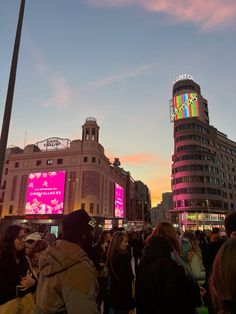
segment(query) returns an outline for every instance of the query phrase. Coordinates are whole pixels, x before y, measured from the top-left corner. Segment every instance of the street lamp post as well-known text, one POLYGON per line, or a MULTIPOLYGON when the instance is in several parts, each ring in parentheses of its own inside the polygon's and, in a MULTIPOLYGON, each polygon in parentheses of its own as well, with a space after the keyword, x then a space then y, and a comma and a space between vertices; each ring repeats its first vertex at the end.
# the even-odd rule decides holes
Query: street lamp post
POLYGON ((7 144, 9 129, 11 115, 13 99, 14 92, 15 82, 17 67, 18 58, 20 42, 21 33, 23 21, 25 2, 25 0, 21 0, 21 2, 18 21, 15 40, 13 53, 11 67, 9 80, 6 100, 3 120, 1 133, 0 144, 0 189, 1 187, 2 177, 5 158, 5 155, 7 144))

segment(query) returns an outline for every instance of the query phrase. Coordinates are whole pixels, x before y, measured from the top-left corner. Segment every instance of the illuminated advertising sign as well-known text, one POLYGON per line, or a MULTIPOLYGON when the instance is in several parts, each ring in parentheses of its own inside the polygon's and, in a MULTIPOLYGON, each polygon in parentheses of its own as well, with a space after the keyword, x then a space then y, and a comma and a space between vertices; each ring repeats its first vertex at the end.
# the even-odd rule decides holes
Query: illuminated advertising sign
POLYGON ((124 188, 117 184, 115 184, 115 217, 123 218, 124 216, 124 188))
POLYGON ((26 197, 25 215, 36 214, 62 214, 64 207, 64 196, 66 171, 56 171, 54 172, 43 172, 33 173, 29 174, 28 181, 28 187, 26 197))
POLYGON ((193 80, 193 76, 189 74, 181 74, 177 76, 173 82, 174 84, 179 81, 182 80, 193 80))
POLYGON ((199 115, 199 106, 197 93, 188 93, 180 95, 174 97, 173 102, 171 106, 171 121, 174 121, 185 118, 198 117, 199 115))

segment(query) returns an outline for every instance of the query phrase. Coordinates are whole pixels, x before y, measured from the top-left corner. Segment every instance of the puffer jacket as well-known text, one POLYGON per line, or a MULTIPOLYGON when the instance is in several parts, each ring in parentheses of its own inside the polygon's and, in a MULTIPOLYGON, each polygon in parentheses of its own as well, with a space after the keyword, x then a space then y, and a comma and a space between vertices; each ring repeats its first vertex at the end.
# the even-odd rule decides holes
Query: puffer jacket
POLYGON ((43 314, 61 313, 74 314, 83 313, 90 314, 97 314, 99 313, 96 301, 98 286, 96 278, 96 273, 92 263, 82 248, 77 244, 62 240, 58 240, 54 246, 50 245, 39 259, 39 264, 40 272, 36 295, 36 314, 43 314))

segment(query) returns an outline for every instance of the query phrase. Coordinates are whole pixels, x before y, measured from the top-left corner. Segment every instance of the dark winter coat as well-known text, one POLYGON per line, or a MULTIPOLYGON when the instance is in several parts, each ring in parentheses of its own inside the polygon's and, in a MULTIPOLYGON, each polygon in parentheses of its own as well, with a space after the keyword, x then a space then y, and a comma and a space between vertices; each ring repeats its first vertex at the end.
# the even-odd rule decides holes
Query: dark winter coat
POLYGON ((209 243, 203 253, 203 261, 206 271, 206 286, 207 290, 206 301, 207 307, 208 305, 209 313, 211 314, 215 313, 214 309, 209 292, 208 282, 210 277, 214 260, 219 250, 226 240, 223 238, 221 238, 219 239, 209 243))
POLYGON ((166 239, 155 237, 150 242, 144 251, 144 255, 138 268, 136 276, 136 298, 137 314, 171 314, 175 313, 188 314, 194 314, 196 306, 200 306, 200 300, 199 287, 186 275, 182 266, 177 264, 171 257, 171 253, 173 250, 168 243, 166 239))
POLYGON ((14 300, 17 296, 22 297, 28 293, 32 292, 36 289, 33 287, 24 291, 18 290, 16 286, 20 284, 21 278, 27 275, 27 270, 29 270, 29 265, 25 256, 23 254, 19 259, 19 263, 17 263, 14 255, 11 256, 9 251, 9 256, 5 258, 1 256, 0 261, 0 304, 3 304, 10 300, 14 300))
POLYGON ((117 251, 115 251, 112 257, 109 261, 109 269, 111 276, 111 287, 109 295, 109 306, 118 310, 129 310, 134 308, 134 301, 132 295, 132 282, 134 278, 131 265, 131 256, 127 253, 123 254, 117 251))

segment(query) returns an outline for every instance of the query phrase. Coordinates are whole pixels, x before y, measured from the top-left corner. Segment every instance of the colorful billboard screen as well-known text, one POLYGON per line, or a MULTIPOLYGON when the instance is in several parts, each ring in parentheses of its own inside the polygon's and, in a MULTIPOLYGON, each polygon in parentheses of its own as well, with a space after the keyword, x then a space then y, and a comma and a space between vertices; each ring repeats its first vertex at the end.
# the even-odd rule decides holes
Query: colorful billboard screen
POLYGON ((43 172, 33 173, 29 174, 28 181, 28 187, 26 197, 26 201, 25 214, 62 214, 64 207, 64 199, 65 183, 66 171, 56 171, 54 172, 43 172))
POLYGON ((171 106, 171 121, 175 121, 180 119, 194 117, 198 117, 199 115, 199 106, 197 93, 187 93, 185 94, 179 95, 174 97, 173 102, 171 106))
POLYGON ((115 183, 115 217, 123 218, 124 216, 124 188, 119 185, 115 183))

